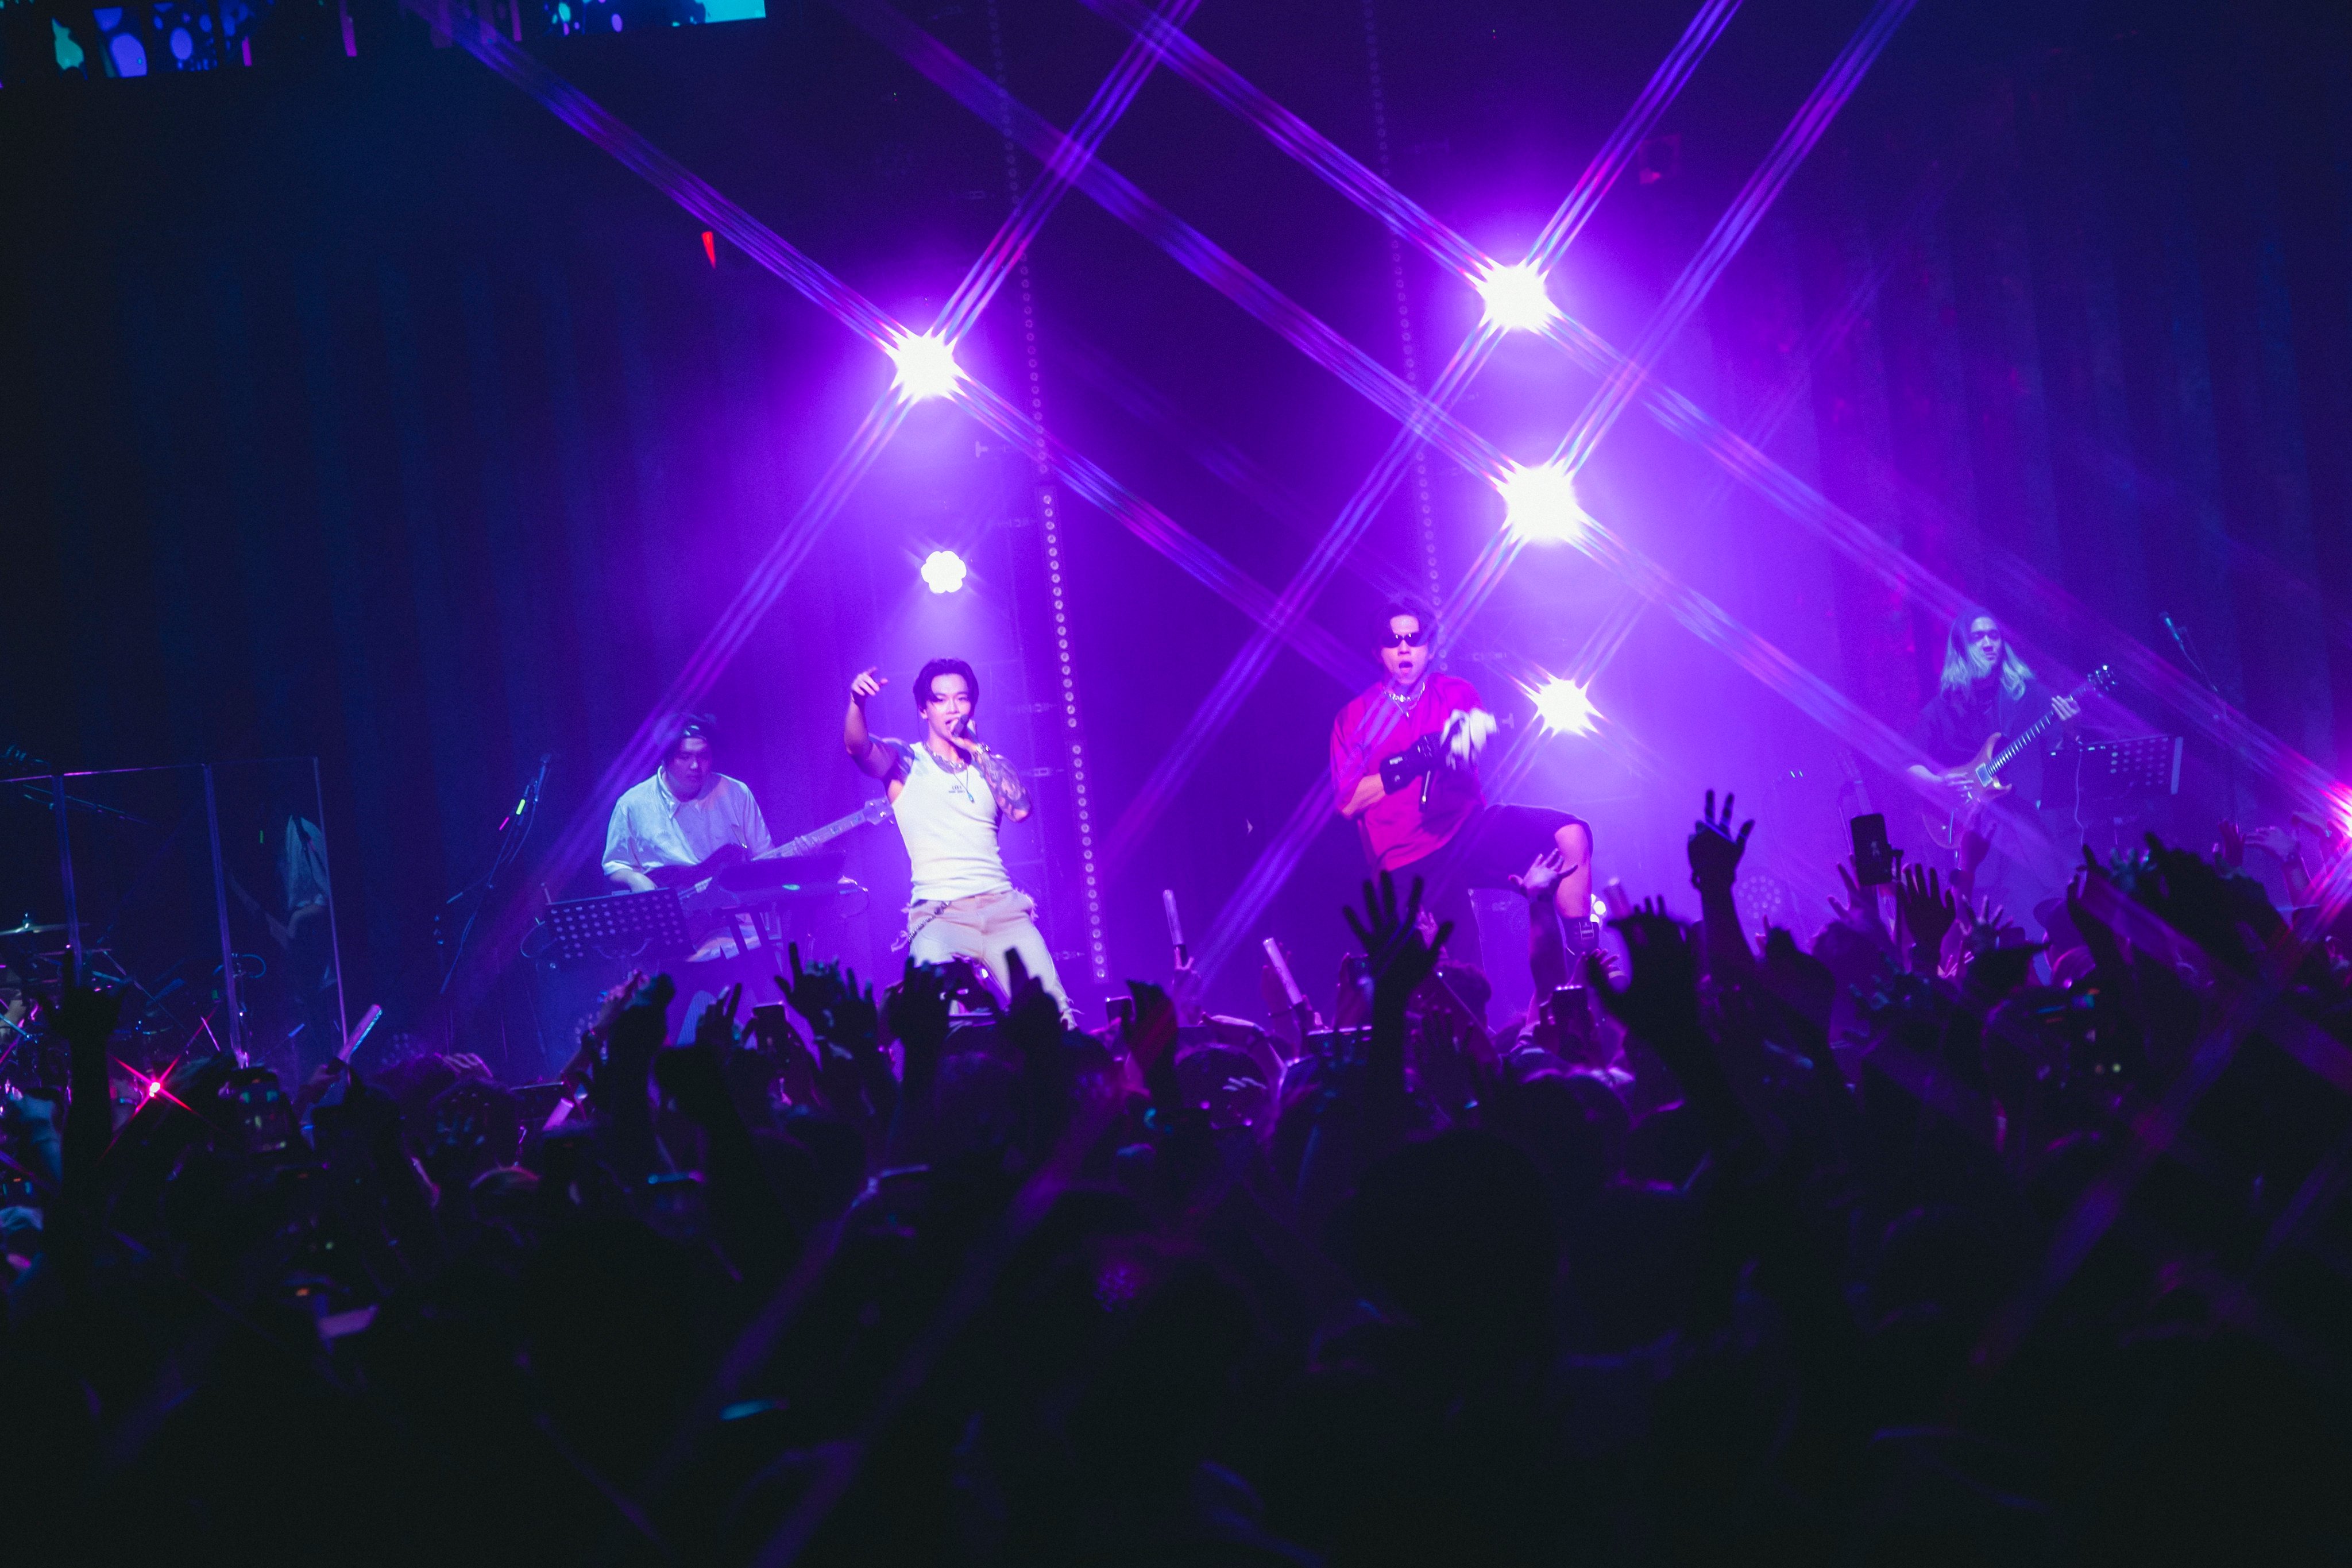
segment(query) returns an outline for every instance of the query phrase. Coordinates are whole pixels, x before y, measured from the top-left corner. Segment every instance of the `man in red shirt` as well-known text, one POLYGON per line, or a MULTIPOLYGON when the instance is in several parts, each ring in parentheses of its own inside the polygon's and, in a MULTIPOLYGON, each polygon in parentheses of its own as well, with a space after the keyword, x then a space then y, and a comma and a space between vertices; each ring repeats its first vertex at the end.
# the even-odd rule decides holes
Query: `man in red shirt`
POLYGON ((1467 680, 1431 668, 1434 619, 1421 606, 1407 600, 1383 605, 1375 623, 1385 678, 1345 705, 1335 722, 1330 743, 1337 810, 1356 825, 1372 869, 1391 871, 1402 890, 1418 875, 1425 884, 1424 908, 1456 922, 1453 943, 1471 962, 1479 959, 1475 925, 1465 895, 1469 887, 1511 887, 1530 893, 1530 950, 1540 997, 1570 978, 1571 961, 1597 946, 1597 928, 1590 918, 1592 839, 1589 824, 1565 812, 1542 807, 1488 805, 1480 787, 1474 748, 1451 742, 1447 731, 1455 715, 1479 712, 1478 692, 1467 680), (1547 886, 1558 923, 1543 918, 1547 886))

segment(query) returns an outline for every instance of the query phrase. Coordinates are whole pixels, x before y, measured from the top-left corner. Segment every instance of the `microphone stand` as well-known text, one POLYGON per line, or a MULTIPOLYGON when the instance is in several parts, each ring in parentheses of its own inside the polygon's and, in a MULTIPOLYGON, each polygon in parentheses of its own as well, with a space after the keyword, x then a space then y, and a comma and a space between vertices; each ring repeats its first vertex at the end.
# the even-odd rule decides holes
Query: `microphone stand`
MULTIPOLYGON (((2168 615, 2164 615, 2164 624, 2191 672, 2217 700, 2216 725, 2226 730, 2226 700, 2214 679, 2196 651, 2186 629, 2168 615)), ((2236 791, 2237 754, 2234 744, 2224 744, 2227 817, 2234 824, 2238 821, 2236 791)))
POLYGON ((479 893, 457 939, 438 993, 446 996, 479 916, 494 890, 497 877, 518 856, 535 816, 552 752, 541 756, 536 775, 527 786, 515 812, 501 823, 491 866, 483 878, 450 897, 446 902, 453 905, 471 893, 479 893))

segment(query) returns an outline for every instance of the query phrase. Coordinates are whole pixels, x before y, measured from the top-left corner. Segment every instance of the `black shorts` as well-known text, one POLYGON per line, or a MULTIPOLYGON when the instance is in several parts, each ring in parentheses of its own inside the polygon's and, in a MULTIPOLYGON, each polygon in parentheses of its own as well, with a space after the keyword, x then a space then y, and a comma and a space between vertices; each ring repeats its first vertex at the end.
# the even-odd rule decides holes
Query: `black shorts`
POLYGON ((1554 847, 1557 830, 1570 825, 1583 826, 1590 840, 1592 833, 1590 824, 1567 812, 1551 808, 1514 805, 1479 806, 1451 840, 1433 853, 1391 873, 1401 895, 1408 891, 1415 875, 1424 881, 1426 904, 1435 910, 1442 897, 1450 908, 1468 887, 1507 889, 1511 879, 1524 874, 1536 857, 1554 847))

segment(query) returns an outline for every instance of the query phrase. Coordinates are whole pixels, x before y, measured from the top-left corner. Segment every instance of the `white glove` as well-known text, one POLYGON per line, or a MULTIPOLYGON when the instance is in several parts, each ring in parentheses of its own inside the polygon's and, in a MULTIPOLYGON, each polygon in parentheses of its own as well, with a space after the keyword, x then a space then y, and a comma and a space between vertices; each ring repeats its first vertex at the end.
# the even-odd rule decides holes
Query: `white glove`
POLYGON ((1443 732, 1445 748, 1454 766, 1465 765, 1476 758, 1487 740, 1496 730, 1497 722, 1494 715, 1484 710, 1455 710, 1448 719, 1443 732))

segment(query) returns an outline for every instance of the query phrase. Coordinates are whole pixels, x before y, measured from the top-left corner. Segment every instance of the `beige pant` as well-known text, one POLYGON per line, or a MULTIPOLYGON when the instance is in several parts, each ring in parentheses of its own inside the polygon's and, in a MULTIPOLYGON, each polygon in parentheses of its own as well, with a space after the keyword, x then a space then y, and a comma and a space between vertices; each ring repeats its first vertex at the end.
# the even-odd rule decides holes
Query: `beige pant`
POLYGON ((908 907, 908 955, 921 963, 940 965, 958 957, 982 964, 1001 994, 1011 980, 1008 954, 1017 952, 1026 971, 1055 998, 1066 1020, 1073 1012, 1050 952, 1034 921, 1034 901, 1028 894, 1010 889, 944 901, 919 902, 908 907))

